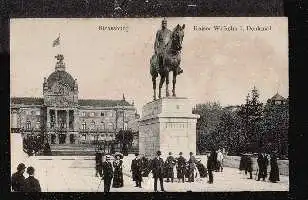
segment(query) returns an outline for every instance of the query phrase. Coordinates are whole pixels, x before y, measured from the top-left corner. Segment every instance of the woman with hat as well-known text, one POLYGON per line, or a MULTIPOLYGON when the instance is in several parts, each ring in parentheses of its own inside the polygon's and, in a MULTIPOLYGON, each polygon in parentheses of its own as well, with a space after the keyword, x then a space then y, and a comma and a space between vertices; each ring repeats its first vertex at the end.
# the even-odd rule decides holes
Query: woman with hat
POLYGON ((25 171, 25 164, 21 163, 20 163, 17 168, 17 172, 15 172, 12 176, 11 180, 12 182, 11 181, 12 190, 16 192, 22 192, 24 188, 25 177, 23 175, 25 171))
POLYGON ((115 154, 115 159, 113 163, 114 170, 113 183, 112 187, 116 188, 123 187, 124 183, 123 185, 123 176, 122 167, 123 161, 120 159, 122 158, 121 154, 115 154))

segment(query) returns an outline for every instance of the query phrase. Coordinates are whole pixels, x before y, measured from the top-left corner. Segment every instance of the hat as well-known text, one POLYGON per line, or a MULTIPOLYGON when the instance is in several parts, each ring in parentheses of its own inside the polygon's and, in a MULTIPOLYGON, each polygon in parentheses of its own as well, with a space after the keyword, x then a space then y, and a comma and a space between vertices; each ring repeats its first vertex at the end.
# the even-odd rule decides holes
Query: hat
POLYGON ((17 168, 17 171, 21 171, 26 168, 24 163, 20 163, 17 168))
POLYGON ((191 152, 188 154, 193 155, 193 153, 191 152))
POLYGON ((139 153, 135 153, 135 156, 139 156, 139 153))
POLYGON ((33 175, 35 170, 33 170, 35 169, 31 166, 27 168, 27 172, 29 175, 33 175))
POLYGON ((158 156, 161 155, 161 151, 157 151, 157 154, 158 156))
POLYGON ((172 152, 169 152, 169 155, 172 155, 172 152))
POLYGON ((179 155, 182 155, 184 153, 180 152, 179 155))

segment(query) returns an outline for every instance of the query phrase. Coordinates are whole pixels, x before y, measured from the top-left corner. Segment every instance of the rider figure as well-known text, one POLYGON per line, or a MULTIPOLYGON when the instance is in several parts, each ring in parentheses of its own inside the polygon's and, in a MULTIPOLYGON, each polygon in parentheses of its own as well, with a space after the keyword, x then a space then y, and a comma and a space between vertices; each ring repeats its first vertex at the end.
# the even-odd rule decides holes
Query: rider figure
MULTIPOLYGON (((162 21, 162 26, 161 30, 158 30, 156 34, 156 37, 154 45, 154 49, 155 53, 157 56, 159 63, 160 67, 162 62, 164 49, 167 44, 171 38, 172 32, 167 27, 167 20, 164 18, 162 21)), ((183 71, 179 66, 178 69, 178 74, 181 74, 183 71)))

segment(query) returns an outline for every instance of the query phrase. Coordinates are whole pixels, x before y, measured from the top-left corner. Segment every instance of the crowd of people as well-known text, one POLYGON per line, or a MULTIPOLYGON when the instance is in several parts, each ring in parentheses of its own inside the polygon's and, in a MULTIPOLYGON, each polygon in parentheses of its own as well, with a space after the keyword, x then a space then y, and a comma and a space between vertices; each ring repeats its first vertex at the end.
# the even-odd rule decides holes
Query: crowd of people
MULTIPOLYGON (((174 157, 171 151, 165 161, 161 156, 161 152, 157 150, 155 159, 149 159, 144 156, 142 158, 137 152, 131 163, 130 170, 132 174, 132 179, 135 183, 135 187, 142 188, 143 177, 148 177, 151 171, 154 179, 154 191, 157 192, 157 182, 159 181, 161 191, 164 191, 164 181, 173 183, 176 178, 178 182, 194 182, 198 174, 200 178, 205 178, 209 175, 208 183, 213 184, 213 171, 218 172, 222 172, 223 168, 223 155, 220 150, 216 151, 213 151, 208 154, 207 165, 205 166, 201 161, 196 159, 191 151, 188 159, 184 158, 182 152, 180 152, 178 157, 174 157)), ((111 186, 115 188, 124 187, 123 176, 123 160, 122 162, 123 155, 119 153, 114 154, 115 161, 111 162, 111 156, 103 153, 98 151, 96 154, 96 176, 100 176, 104 181, 104 192, 109 192, 111 186), (105 156, 105 162, 103 159, 105 156)))
MULTIPOLYGON (((270 163, 270 166, 269 181, 275 183, 280 180, 279 177, 279 170, 277 160, 277 156, 274 154, 268 155, 264 153, 259 153, 258 152, 256 161, 257 163, 256 176, 255 176, 257 181, 261 181, 261 178, 264 182, 268 176, 268 167, 270 163)), ((253 174, 252 176, 253 168, 253 159, 256 155, 257 154, 253 154, 245 153, 247 154, 242 154, 240 162, 239 170, 241 171, 245 171, 246 176, 248 172, 249 174, 249 179, 253 179, 253 174)))
POLYGON ((12 191, 17 192, 41 192, 41 189, 39 181, 34 177, 34 175, 35 169, 31 166, 28 167, 27 170, 25 164, 21 163, 20 163, 17 168, 17 172, 16 172, 12 175, 11 182, 12 191), (28 176, 26 179, 24 176, 25 170, 26 171, 27 171, 28 176))

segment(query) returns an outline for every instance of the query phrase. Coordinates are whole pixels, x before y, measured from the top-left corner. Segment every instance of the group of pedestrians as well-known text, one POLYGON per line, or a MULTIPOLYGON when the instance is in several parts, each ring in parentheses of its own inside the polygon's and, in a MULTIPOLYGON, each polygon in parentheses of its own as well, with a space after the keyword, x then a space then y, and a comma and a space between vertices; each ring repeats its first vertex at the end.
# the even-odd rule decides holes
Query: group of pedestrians
MULTIPOLYGON (((270 166, 269 181, 275 183, 280 180, 279 177, 279 170, 277 161, 277 157, 275 154, 271 154, 270 156, 264 153, 258 153, 257 159, 257 163, 258 167, 256 171, 256 180, 259 181, 262 179, 264 182, 268 176, 268 167, 270 163, 270 166)), ((249 179, 253 179, 252 175, 253 169, 253 154, 242 154, 239 167, 240 171, 244 170, 246 176, 248 172, 249 174, 249 179)))
POLYGON ((115 154, 114 157, 115 158, 113 162, 112 163, 110 154, 105 156, 102 152, 96 152, 95 158, 96 160, 96 176, 100 176, 104 182, 104 192, 110 192, 111 184, 112 181, 112 187, 115 188, 119 188, 124 186, 123 171, 123 159, 122 161, 123 156, 120 154, 115 154), (105 157, 105 160, 102 159, 105 157))
POLYGON ((22 163, 20 163, 17 168, 17 172, 16 172, 12 175, 11 180, 12 191, 17 192, 41 192, 41 189, 39 181, 34 177, 34 175, 35 169, 31 166, 28 167, 26 171, 26 165, 22 163), (24 172, 27 171, 28 176, 26 179, 24 176, 24 172))

